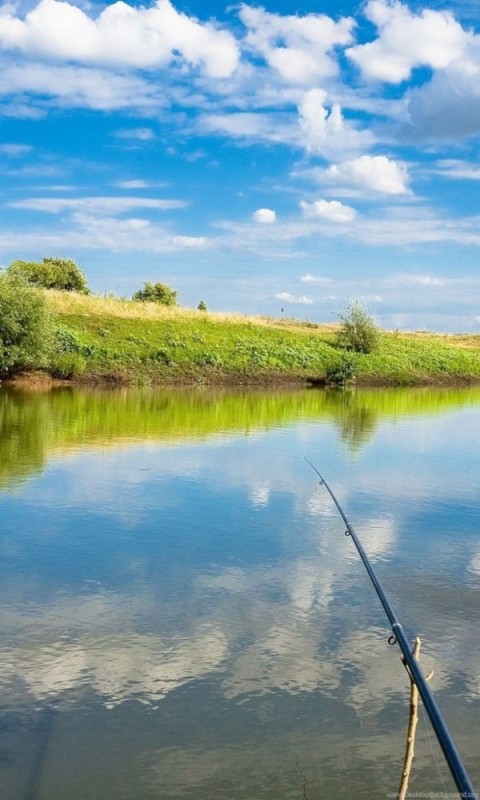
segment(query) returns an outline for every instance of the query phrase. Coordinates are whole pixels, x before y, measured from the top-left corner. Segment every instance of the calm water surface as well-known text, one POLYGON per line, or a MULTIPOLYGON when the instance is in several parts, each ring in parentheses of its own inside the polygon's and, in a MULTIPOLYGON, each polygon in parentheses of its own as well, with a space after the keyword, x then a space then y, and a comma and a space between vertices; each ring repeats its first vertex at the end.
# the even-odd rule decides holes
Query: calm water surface
MULTIPOLYGON (((409 685, 397 648, 387 646, 387 624, 352 542, 344 536, 341 521, 304 458, 308 457, 324 473, 350 517, 408 634, 422 636, 422 666, 435 671, 431 686, 476 786, 480 787, 480 500, 479 496, 480 390, 341 392, 306 390, 285 392, 184 390, 60 391, 32 394, 0 390, 0 589, 2 644, 0 667, 0 797, 4 800, 321 800, 325 798, 385 798, 399 786, 408 717, 409 685)), ((454 787, 430 728, 421 713, 411 791, 452 793, 454 787)))

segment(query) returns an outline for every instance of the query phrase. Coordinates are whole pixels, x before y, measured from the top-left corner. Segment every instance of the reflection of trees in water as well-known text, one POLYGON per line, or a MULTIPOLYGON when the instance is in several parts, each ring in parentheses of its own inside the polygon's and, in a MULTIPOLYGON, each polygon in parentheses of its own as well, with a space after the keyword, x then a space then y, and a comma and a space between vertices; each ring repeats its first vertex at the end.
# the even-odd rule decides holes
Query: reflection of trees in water
POLYGON ((380 418, 392 419, 409 414, 441 413, 449 409, 480 402, 480 389, 392 389, 386 390, 252 389, 218 389, 184 387, 175 389, 77 389, 65 388, 39 393, 0 389, 0 488, 17 484, 31 475, 41 472, 52 452, 67 452, 72 448, 116 445, 147 440, 171 444, 204 440, 213 436, 240 435, 292 425, 300 421, 332 420, 337 426, 349 452, 355 453, 374 436, 380 418))
POLYGON ((351 455, 358 453, 362 446, 374 437, 379 423, 383 419, 394 420, 401 417, 444 413, 454 408, 478 404, 480 400, 480 389, 476 387, 471 388, 449 389, 427 387, 423 388, 375 389, 346 390, 334 389, 325 390, 324 412, 333 419, 339 430, 342 439, 351 455))
POLYGON ((335 421, 339 429, 342 440, 346 445, 349 452, 357 453, 365 443, 372 439, 376 431, 380 414, 374 405, 368 403, 368 398, 351 391, 341 391, 335 417, 335 421))
POLYGON ((20 402, 16 402, 11 394, 4 392, 0 392, 0 488, 10 485, 20 483, 29 476, 41 472, 45 465, 45 429, 49 415, 40 398, 35 398, 36 402, 32 403, 24 403, 17 397, 20 402))

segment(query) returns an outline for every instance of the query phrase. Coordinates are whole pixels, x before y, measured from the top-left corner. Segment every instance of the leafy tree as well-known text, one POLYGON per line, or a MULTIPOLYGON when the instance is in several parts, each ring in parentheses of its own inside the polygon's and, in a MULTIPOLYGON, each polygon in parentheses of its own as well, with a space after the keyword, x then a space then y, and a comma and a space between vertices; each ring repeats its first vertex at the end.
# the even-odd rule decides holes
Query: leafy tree
POLYGON ((197 308, 199 311, 205 311, 206 313, 207 309, 208 311, 206 303, 202 300, 201 300, 198 305, 197 308))
POLYGON ((13 262, 8 269, 9 274, 22 279, 33 285, 44 288, 78 292, 87 294, 89 291, 86 279, 76 262, 70 259, 54 257, 44 257, 41 262, 17 260, 13 262))
POLYGON ((360 353, 371 353, 378 347, 380 339, 380 333, 378 328, 373 319, 362 304, 357 301, 351 301, 343 312, 338 315, 341 322, 341 326, 337 336, 337 341, 340 346, 352 351, 360 353))
POLYGON ((0 373, 11 373, 21 368, 31 366, 42 366, 50 347, 52 335, 52 321, 44 295, 23 280, 4 271, 0 271, 0 373))
POLYGON ((132 297, 133 300, 145 302, 152 302, 168 306, 172 306, 177 305, 177 291, 172 290, 169 286, 160 282, 154 284, 150 282, 144 282, 144 288, 134 293, 132 297))

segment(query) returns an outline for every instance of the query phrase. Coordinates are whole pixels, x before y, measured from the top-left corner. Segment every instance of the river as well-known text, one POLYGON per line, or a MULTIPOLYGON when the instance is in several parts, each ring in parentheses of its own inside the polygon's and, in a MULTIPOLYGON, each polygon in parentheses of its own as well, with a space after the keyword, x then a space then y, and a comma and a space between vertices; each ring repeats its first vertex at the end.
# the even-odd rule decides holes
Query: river
MULTIPOLYGON (((359 391, 199 389, 60 389, 44 393, 0 389, 0 585, 2 649, 0 664, 0 798, 8 800, 314 800, 329 798, 384 798, 397 791, 403 762, 409 707, 409 683, 396 646, 388 646, 389 627, 363 566, 335 508, 305 458, 309 459, 325 476, 347 512, 409 637, 422 637, 422 669, 435 671, 430 685, 475 785, 480 788, 480 469, 480 388, 359 391)), ((410 792, 453 794, 454 785, 427 720, 421 710, 410 792)))

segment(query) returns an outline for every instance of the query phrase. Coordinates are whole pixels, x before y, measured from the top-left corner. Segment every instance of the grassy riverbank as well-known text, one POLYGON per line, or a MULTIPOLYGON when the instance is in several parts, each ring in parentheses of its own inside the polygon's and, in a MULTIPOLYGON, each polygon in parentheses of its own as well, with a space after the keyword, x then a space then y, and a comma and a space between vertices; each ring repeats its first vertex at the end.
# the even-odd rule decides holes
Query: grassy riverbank
POLYGON ((347 361, 352 361, 357 384, 390 385, 450 384, 480 381, 480 336, 382 333, 379 348, 372 354, 348 354, 336 344, 335 326, 323 325, 280 319, 224 315, 117 299, 50 291, 46 294, 57 321, 57 347, 45 368, 55 378, 93 382, 156 383, 246 383, 304 381, 323 382, 347 361))

